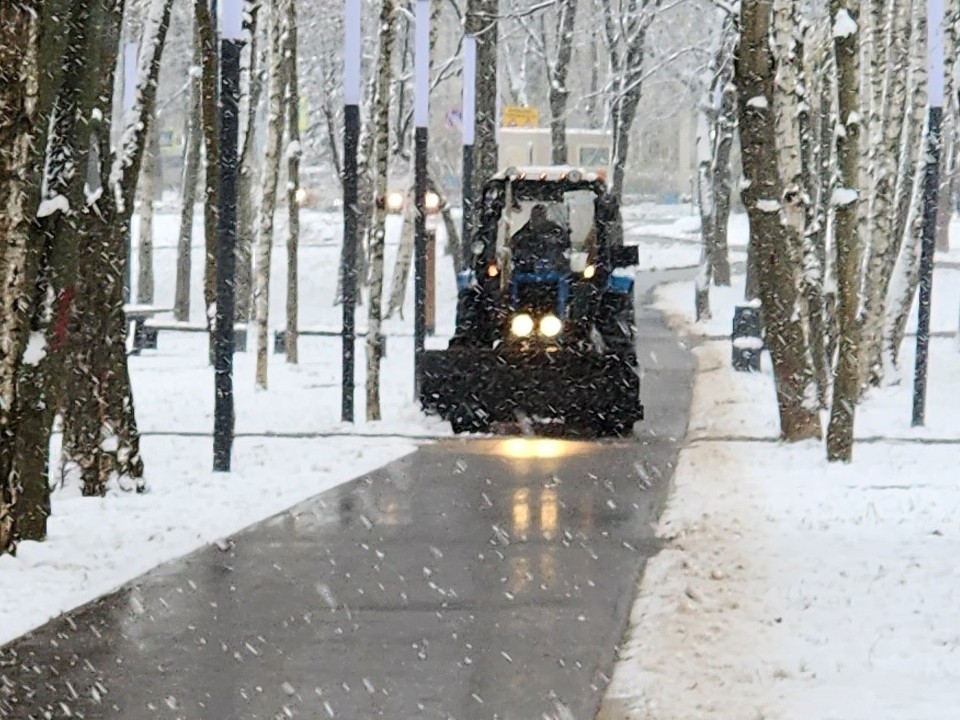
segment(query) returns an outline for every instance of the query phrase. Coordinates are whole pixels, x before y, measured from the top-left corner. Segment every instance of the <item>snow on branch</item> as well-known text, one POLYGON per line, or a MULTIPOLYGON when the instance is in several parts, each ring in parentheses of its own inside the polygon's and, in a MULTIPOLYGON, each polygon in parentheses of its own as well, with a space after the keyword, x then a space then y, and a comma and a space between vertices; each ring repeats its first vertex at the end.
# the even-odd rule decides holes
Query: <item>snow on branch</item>
POLYGON ((858 29, 858 25, 849 14, 846 8, 840 8, 836 15, 834 22, 833 33, 834 38, 842 38, 849 37, 857 33, 858 29))
POLYGON ((147 133, 153 119, 161 57, 170 21, 173 0, 152 0, 141 40, 137 71, 137 81, 133 106, 126 117, 119 149, 115 156, 111 170, 109 182, 115 198, 118 212, 123 213, 131 201, 135 191, 145 146, 147 133))
POLYGON ((844 207, 854 203, 859 199, 859 193, 857 190, 849 188, 835 188, 831 197, 831 202, 834 207, 844 207))

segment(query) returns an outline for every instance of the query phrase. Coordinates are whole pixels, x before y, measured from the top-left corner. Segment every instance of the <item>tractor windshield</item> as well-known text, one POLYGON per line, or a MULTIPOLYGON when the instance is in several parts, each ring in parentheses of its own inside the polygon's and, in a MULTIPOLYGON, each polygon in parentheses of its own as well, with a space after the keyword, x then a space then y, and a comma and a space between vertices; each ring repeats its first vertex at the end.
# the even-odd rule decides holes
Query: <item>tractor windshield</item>
POLYGON ((565 193, 555 200, 515 198, 504 212, 498 234, 498 247, 502 255, 509 254, 516 272, 567 272, 591 261, 596 252, 595 193, 590 190, 578 190, 565 193))

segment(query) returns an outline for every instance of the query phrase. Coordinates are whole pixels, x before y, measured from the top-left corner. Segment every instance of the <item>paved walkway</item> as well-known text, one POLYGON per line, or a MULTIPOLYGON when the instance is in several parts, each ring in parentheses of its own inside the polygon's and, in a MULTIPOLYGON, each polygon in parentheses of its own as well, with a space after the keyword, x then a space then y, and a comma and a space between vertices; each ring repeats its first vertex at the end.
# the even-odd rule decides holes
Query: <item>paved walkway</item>
MULTIPOLYGON (((0 650, 0 718, 246 720, 284 718, 434 718, 522 720, 591 718, 596 714, 644 562, 655 552, 654 523, 665 499, 686 424, 692 384, 692 359, 655 312, 643 308, 638 319, 647 421, 637 426, 637 439, 627 442, 585 442, 515 438, 443 441, 253 526, 221 546, 213 546, 152 571, 120 590, 0 650)), ((645 298, 653 277, 640 288, 645 298)))

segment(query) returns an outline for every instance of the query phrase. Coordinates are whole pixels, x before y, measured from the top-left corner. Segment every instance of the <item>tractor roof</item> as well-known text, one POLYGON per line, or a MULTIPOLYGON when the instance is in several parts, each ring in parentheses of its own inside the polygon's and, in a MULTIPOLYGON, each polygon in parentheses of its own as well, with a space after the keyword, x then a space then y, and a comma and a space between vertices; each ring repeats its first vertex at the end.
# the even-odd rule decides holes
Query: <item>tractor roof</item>
POLYGON ((602 174, 578 167, 562 165, 554 166, 514 166, 500 171, 490 179, 495 180, 520 180, 550 182, 575 182, 583 181, 590 183, 606 179, 602 174))

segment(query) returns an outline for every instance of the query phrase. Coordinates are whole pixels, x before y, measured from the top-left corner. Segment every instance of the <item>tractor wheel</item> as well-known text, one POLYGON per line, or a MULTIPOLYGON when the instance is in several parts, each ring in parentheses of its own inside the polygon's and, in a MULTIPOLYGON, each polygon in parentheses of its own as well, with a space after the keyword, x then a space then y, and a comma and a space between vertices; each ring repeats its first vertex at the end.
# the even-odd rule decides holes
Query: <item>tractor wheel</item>
POLYGON ((615 438, 629 437, 632 435, 633 423, 624 418, 620 413, 614 412, 609 412, 605 416, 596 418, 596 427, 598 436, 603 437, 617 437, 615 438))
POLYGON ((477 405, 470 403, 462 403, 450 413, 449 418, 453 432, 456 434, 469 433, 485 433, 489 431, 490 423, 487 414, 477 405))

